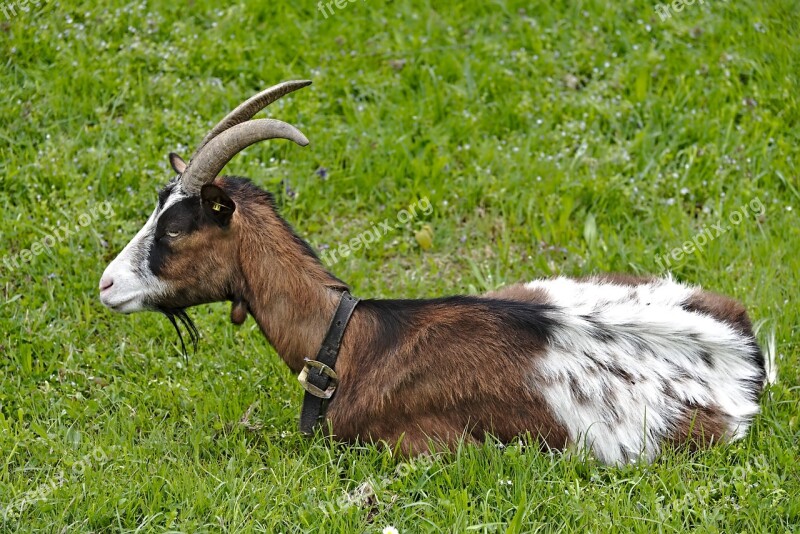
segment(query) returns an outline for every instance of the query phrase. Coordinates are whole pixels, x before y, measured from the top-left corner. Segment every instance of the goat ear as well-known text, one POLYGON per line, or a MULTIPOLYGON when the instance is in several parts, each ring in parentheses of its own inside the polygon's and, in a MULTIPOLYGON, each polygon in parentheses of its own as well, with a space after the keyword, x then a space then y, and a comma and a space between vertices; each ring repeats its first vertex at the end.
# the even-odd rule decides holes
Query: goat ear
POLYGON ((222 226, 227 226, 235 210, 235 204, 225 192, 217 186, 212 184, 206 184, 202 186, 200 195, 202 208, 207 217, 213 220, 222 226))
POLYGON ((187 165, 181 157, 177 154, 173 152, 169 154, 169 160, 172 167, 177 174, 182 174, 185 169, 187 165))

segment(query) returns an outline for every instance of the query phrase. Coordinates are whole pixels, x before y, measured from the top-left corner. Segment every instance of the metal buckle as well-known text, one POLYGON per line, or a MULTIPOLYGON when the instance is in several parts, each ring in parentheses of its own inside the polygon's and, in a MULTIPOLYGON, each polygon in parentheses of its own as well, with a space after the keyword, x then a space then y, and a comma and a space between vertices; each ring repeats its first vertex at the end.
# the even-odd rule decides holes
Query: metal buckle
POLYGON ((298 379, 304 389, 309 393, 316 397, 323 399, 330 399, 333 395, 338 384, 338 377, 335 371, 323 363, 316 360, 312 360, 304 357, 305 365, 299 375, 298 379), (310 368, 317 369, 320 375, 325 375, 330 379, 330 383, 327 389, 323 390, 312 384, 307 381, 310 370, 310 368))

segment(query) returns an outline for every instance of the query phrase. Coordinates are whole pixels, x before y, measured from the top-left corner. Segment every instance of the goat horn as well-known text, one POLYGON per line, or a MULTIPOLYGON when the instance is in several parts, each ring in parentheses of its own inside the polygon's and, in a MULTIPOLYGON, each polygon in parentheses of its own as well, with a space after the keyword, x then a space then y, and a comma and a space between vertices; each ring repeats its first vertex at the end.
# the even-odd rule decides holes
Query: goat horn
POLYGON ((295 81, 287 81, 273 86, 253 96, 238 106, 220 121, 214 127, 205 137, 200 144, 192 157, 196 157, 205 146, 215 137, 226 130, 236 125, 249 120, 260 111, 275 101, 288 94, 311 84, 311 80, 297 80, 295 81))
POLYGON ((230 160, 237 154, 249 146, 260 141, 276 138, 288 139, 302 146, 306 146, 309 142, 305 135, 292 125, 275 119, 258 119, 237 124, 223 131, 208 142, 199 153, 192 158, 181 176, 183 187, 188 194, 198 194, 204 184, 211 183, 230 160))

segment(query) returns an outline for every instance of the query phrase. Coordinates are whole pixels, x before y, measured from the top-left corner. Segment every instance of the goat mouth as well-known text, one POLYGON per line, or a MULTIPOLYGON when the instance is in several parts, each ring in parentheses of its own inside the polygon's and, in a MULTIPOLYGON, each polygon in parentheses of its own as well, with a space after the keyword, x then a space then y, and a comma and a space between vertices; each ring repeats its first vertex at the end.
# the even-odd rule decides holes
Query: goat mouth
POLYGON ((100 299, 103 305, 113 311, 121 313, 131 313, 138 310, 125 310, 124 307, 137 299, 136 295, 114 302, 107 299, 107 294, 101 293, 101 297, 100 299))

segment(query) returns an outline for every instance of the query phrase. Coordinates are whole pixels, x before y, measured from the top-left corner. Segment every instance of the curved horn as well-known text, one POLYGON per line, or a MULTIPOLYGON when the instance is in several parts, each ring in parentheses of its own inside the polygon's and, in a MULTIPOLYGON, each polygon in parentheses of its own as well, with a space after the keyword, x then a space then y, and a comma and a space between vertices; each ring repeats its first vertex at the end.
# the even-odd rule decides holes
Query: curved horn
POLYGON ((212 182, 229 161, 237 154, 249 146, 260 141, 276 138, 288 139, 302 146, 306 146, 309 142, 305 135, 293 126, 284 122, 274 119, 258 119, 234 125, 220 133, 208 142, 199 153, 192 158, 181 176, 181 180, 185 191, 190 194, 198 194, 203 185, 212 182))
POLYGON ((196 157, 205 146, 215 137, 226 130, 236 125, 247 121, 260 111, 275 101, 288 94, 311 84, 311 80, 297 80, 295 81, 287 81, 273 86, 253 96, 238 106, 218 123, 214 127, 205 137, 196 150, 192 158, 196 157))

